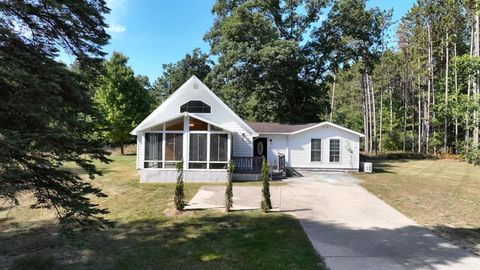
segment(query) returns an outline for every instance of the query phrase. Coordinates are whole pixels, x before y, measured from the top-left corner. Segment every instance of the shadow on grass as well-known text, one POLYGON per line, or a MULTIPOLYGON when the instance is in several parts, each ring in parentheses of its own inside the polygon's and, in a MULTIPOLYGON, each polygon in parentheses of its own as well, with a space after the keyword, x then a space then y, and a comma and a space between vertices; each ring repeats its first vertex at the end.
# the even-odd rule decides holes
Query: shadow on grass
MULTIPOLYGON (((312 248, 297 220, 290 216, 276 213, 263 214, 257 211, 242 213, 210 214, 206 211, 199 216, 180 216, 173 219, 160 218, 139 220, 120 224, 115 228, 107 231, 83 232, 68 238, 56 234, 55 226, 47 225, 33 229, 13 232, 0 235, 0 269, 12 264, 13 269, 31 269, 32 265, 40 269, 68 269, 75 268, 110 269, 325 269, 321 260, 312 248)), ((339 224, 325 223, 307 219, 302 219, 305 228, 316 232, 316 242, 321 253, 328 256, 335 250, 349 249, 355 257, 367 257, 386 258, 393 265, 401 266, 407 269, 436 269, 442 266, 451 266, 473 255, 444 239, 434 236, 430 231, 418 226, 409 226, 393 229, 378 228, 366 229, 350 229, 339 224)), ((438 229, 449 233, 451 229, 460 236, 479 233, 479 229, 468 229, 443 227, 438 229)))
POLYGON ((435 226, 431 228, 440 236, 452 241, 456 244, 469 250, 478 255, 480 255, 480 228, 454 228, 446 226, 435 226))
POLYGON ((0 268, 6 268, 13 265, 15 269, 23 269, 37 258, 42 258, 37 269, 75 268, 108 269, 324 269, 321 258, 315 252, 297 220, 287 215, 273 213, 265 214, 255 211, 240 213, 218 214, 206 211, 202 213, 189 213, 170 219, 164 218, 146 219, 118 224, 114 229, 103 231, 78 233, 68 238, 56 234, 54 227, 46 225, 30 230, 22 230, 0 235, 0 268))

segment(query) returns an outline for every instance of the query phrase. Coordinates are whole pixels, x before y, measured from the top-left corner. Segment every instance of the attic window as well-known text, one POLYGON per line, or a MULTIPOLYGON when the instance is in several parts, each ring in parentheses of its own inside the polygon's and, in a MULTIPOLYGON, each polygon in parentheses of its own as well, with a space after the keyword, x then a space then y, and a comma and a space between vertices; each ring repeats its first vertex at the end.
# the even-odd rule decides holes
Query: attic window
POLYGON ((201 101, 196 100, 192 100, 184 104, 180 107, 180 112, 202 113, 211 113, 211 107, 208 105, 201 101))

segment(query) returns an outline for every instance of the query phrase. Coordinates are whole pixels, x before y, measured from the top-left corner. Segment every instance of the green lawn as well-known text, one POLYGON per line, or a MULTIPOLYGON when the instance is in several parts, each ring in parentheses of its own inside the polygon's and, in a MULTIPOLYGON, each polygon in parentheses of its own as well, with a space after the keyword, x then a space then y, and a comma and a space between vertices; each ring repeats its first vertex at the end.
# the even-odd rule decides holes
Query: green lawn
MULTIPOLYGON (((97 269, 324 269, 321 258, 317 255, 298 221, 289 215, 277 213, 264 214, 258 211, 245 211, 226 214, 219 211, 187 211, 181 214, 174 214, 172 201, 174 190, 174 184, 140 184, 134 168, 135 156, 112 156, 114 162, 108 165, 100 165, 105 175, 94 181, 109 196, 98 200, 99 206, 108 208, 110 212, 107 217, 116 223, 115 227, 106 231, 86 232, 67 238, 58 232, 54 215, 46 210, 32 210, 28 208, 28 194, 22 197, 20 206, 11 208, 3 206, 0 210, 0 269, 11 266, 15 269, 97 269)), ((189 199, 196 193, 201 184, 186 184, 186 195, 189 199)))
POLYGON ((362 185, 370 191, 415 221, 432 229, 439 234, 476 253, 480 254, 480 168, 455 160, 381 160, 374 162, 376 174, 361 174, 355 175, 366 181, 362 185))

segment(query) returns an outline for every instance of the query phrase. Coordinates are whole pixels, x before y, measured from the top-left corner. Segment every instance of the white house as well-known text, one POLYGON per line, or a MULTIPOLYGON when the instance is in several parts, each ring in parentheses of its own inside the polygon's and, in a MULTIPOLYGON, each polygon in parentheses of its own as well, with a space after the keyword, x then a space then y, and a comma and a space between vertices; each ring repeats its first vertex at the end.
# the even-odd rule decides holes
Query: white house
POLYGON ((130 133, 137 136, 137 169, 140 175, 141 182, 173 182, 176 178, 176 164, 183 159, 185 182, 222 182, 227 180, 226 168, 229 161, 233 160, 235 164, 234 179, 256 179, 260 173, 261 162, 264 156, 275 172, 283 172, 285 168, 326 170, 359 171, 359 141, 362 134, 329 122, 294 125, 288 125, 273 123, 246 123, 205 85, 197 77, 193 76, 177 90, 130 133))

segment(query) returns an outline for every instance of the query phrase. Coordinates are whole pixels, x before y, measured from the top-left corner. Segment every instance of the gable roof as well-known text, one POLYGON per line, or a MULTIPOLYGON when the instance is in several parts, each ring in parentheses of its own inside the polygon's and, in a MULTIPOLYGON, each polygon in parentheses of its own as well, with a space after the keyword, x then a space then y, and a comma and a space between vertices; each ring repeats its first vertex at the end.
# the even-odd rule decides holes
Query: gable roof
POLYGON ((315 128, 323 126, 329 126, 351 133, 356 135, 360 137, 365 137, 365 135, 347 128, 343 127, 327 121, 318 123, 299 124, 295 124, 291 125, 287 124, 272 123, 266 122, 248 122, 248 125, 254 129, 257 133, 270 134, 281 134, 292 135, 296 134, 315 128))
POLYGON ((194 75, 181 86, 173 93, 158 107, 133 130, 131 132, 132 135, 137 135, 137 133, 141 131, 165 122, 171 119, 185 115, 180 110, 179 102, 183 103, 200 98, 204 98, 209 100, 210 106, 214 106, 214 105, 222 110, 222 115, 215 115, 212 110, 212 114, 203 114, 189 113, 187 114, 226 129, 222 123, 216 121, 216 118, 220 117, 229 122, 234 122, 254 137, 259 135, 236 114, 217 96, 200 80, 194 75))

